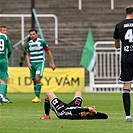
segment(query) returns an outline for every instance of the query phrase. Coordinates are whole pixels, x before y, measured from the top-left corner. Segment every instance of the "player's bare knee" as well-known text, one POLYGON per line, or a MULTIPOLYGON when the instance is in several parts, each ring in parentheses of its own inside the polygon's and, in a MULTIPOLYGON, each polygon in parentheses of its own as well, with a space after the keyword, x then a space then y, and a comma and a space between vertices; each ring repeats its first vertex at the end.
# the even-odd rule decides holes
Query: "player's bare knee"
POLYGON ((75 97, 82 97, 82 93, 80 91, 76 91, 75 94, 74 98, 75 97))
POLYGON ((41 82, 41 77, 38 76, 35 78, 35 82, 36 84, 41 82))
POLYGON ((55 97, 57 96, 51 91, 47 92, 46 93, 46 97, 49 101, 55 97))

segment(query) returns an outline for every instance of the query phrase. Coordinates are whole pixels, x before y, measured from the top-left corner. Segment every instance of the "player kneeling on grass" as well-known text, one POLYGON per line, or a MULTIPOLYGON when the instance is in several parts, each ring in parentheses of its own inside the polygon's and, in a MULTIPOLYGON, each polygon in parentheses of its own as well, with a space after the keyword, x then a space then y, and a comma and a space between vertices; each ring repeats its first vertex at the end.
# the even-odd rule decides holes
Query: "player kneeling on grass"
POLYGON ((77 91, 74 96, 74 99, 69 103, 68 104, 63 102, 58 98, 56 96, 53 92, 48 92, 46 93, 46 97, 44 101, 44 106, 45 114, 39 119, 46 120, 50 119, 50 108, 54 111, 57 117, 61 119, 106 119, 109 117, 106 114, 98 112, 95 110, 95 106, 87 107, 81 107, 82 103, 82 95, 80 91, 77 91))

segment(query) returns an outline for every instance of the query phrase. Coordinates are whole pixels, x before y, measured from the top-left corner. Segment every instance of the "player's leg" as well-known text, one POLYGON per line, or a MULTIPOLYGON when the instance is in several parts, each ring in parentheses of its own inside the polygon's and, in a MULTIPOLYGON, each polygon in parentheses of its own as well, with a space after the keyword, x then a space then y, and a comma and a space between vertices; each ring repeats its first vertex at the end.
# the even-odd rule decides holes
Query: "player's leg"
POLYGON ((40 98, 41 88, 42 86, 41 79, 43 75, 44 67, 44 62, 40 62, 42 63, 38 63, 36 66, 36 71, 35 76, 36 74, 35 79, 35 85, 36 83, 35 88, 35 95, 39 98, 40 98))
POLYGON ((5 81, 6 78, 7 80, 8 76, 8 71, 7 73, 8 69, 8 68, 7 64, 8 66, 7 62, 0 62, 0 94, 2 94, 4 98, 6 98, 6 94, 7 90, 6 92, 7 86, 7 85, 5 81))
POLYGON ((80 106, 81 108, 82 102, 82 93, 80 91, 76 91, 73 99, 70 103, 68 103, 69 108, 71 106, 80 106))
POLYGON ((37 76, 35 78, 35 95, 39 98, 40 98, 40 94, 42 85, 41 81, 41 77, 37 76))
POLYGON ((57 96, 51 91, 47 92, 46 93, 46 99, 50 101, 57 96))
POLYGON ((46 96, 44 100, 44 110, 45 114, 39 119, 49 120, 50 118, 50 107, 51 109, 50 105, 50 101, 57 96, 52 92, 48 92, 47 91, 46 96))
POLYGON ((34 85, 34 92, 36 97, 32 100, 33 103, 37 103, 41 102, 40 96, 40 92, 41 88, 42 85, 40 81, 41 81, 41 77, 37 77, 39 76, 35 77, 34 81, 33 79, 34 85))
POLYGON ((131 122, 132 120, 130 114, 130 94, 131 84, 133 76, 133 63, 121 63, 121 70, 120 81, 124 82, 123 83, 123 95, 122 93, 123 104, 126 116, 126 122, 131 122))
POLYGON ((31 101, 34 103, 40 103, 41 101, 41 99, 39 97, 40 92, 38 92, 38 86, 40 85, 36 85, 35 80, 33 78, 34 88, 35 98, 31 101))
POLYGON ((77 97, 81 97, 82 99, 82 93, 80 91, 76 91, 74 97, 74 98, 77 97))
POLYGON ((35 62, 30 64, 32 64, 32 70, 30 72, 30 76, 33 81, 34 85, 34 92, 36 97, 32 100, 32 102, 37 103, 41 102, 40 97, 40 92, 42 84, 41 83, 41 76, 43 75, 40 75, 41 71, 40 68, 42 64, 40 64, 35 62))
POLYGON ((34 88, 34 92, 36 97, 31 101, 34 103, 38 103, 42 101, 39 99, 39 95, 37 89, 35 79, 31 79, 33 80, 34 88))
POLYGON ((0 106, 3 105, 3 96, 4 95, 0 94, 0 106))
POLYGON ((6 81, 2 80, 0 80, 0 94, 2 94, 5 99, 6 97, 7 89, 7 85, 6 81))
POLYGON ((6 103, 11 103, 11 102, 7 97, 7 86, 8 72, 8 63, 6 62, 4 63, 0 63, 0 67, 1 65, 0 70, 0 94, 4 95, 3 96, 3 102, 6 103))
POLYGON ((130 114, 130 93, 131 83, 124 83, 123 88, 123 96, 122 94, 124 108, 126 116, 126 122, 131 122, 132 120, 130 114))
MULTIPOLYGON (((35 63, 31 63, 32 67, 31 65, 32 69, 30 71, 30 78, 32 79, 34 87, 34 91, 35 95, 36 96, 36 88, 35 75, 36 70, 35 69, 36 64, 35 63)), ((32 102, 36 101, 36 98, 37 97, 35 97, 32 101, 32 102)))
POLYGON ((49 115, 50 109, 50 101, 57 96, 52 92, 48 92, 46 93, 45 104, 45 114, 48 115, 49 115))

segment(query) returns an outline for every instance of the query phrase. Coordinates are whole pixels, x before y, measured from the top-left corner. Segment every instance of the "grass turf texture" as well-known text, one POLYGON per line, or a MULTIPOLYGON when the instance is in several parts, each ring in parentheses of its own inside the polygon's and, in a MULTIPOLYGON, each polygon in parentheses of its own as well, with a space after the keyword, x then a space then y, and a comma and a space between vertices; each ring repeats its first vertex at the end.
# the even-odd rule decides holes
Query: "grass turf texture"
MULTIPOLYGON (((51 113, 51 117, 52 119, 47 121, 38 119, 44 114, 43 107, 43 102, 45 95, 44 93, 41 94, 41 98, 42 102, 40 103, 32 103, 31 101, 34 97, 33 98, 34 94, 28 93, 9 93, 8 96, 13 102, 14 103, 8 104, 9 103, 2 105, 4 106, 0 106, 0 133, 53 133, 132 133, 133 131, 133 122, 131 123, 126 123, 125 120, 125 114, 124 114, 122 102, 121 93, 83 93, 83 106, 90 106, 95 105, 97 110, 108 114, 109 118, 106 120, 62 120, 57 118, 53 112, 52 110, 51 113)), ((73 97, 74 93, 57 93, 56 95, 60 98, 65 102, 69 102, 73 97)), ((133 106, 131 109, 133 113, 133 106)), ((133 102, 133 97, 132 100, 133 102)))

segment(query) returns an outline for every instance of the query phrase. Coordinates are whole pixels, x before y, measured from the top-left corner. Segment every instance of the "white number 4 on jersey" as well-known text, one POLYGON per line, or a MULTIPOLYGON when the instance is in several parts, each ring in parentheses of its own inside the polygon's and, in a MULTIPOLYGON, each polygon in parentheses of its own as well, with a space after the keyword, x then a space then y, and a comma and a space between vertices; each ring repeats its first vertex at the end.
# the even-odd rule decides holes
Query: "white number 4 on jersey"
POLYGON ((129 43, 133 42, 133 29, 128 29, 125 35, 125 40, 129 40, 129 43))

